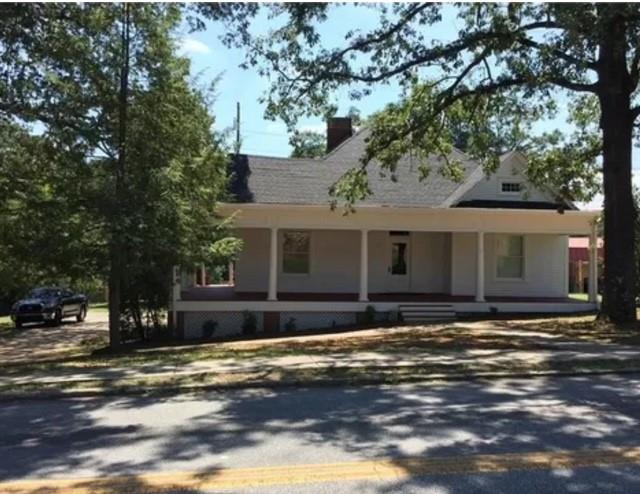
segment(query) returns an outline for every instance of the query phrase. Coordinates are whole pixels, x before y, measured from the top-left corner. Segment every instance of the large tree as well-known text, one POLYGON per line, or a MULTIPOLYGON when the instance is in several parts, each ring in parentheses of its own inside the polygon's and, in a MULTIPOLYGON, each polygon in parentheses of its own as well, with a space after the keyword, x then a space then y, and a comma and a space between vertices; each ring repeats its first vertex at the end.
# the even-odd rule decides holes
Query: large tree
MULTIPOLYGON (((226 158, 213 132, 205 95, 193 89, 189 83, 189 62, 178 56, 175 35, 181 20, 181 8, 173 4, 3 4, 0 14, 0 117, 23 127, 35 122, 40 141, 64 157, 59 168, 65 171, 64 186, 79 189, 78 194, 91 212, 91 222, 84 227, 97 230, 98 247, 95 258, 103 261, 97 270, 109 280, 110 345, 119 346, 122 327, 141 329, 146 318, 157 326, 159 309, 166 306, 173 264, 204 262, 216 255, 215 241, 220 237, 219 221, 214 217, 215 200, 224 192, 226 158)), ((24 246, 36 249, 45 245, 28 244, 24 246)), ((69 196, 63 193, 60 200, 67 201, 69 196)))
MULTIPOLYGON (((420 3, 348 7, 377 9, 379 21, 375 29, 351 29, 340 43, 323 43, 322 24, 331 17, 332 5, 312 3, 267 5, 278 26, 265 35, 255 36, 249 20, 259 9, 254 5, 199 5, 199 11, 212 19, 222 19, 230 24, 226 42, 248 47, 246 64, 272 76, 273 83, 266 99, 268 116, 280 117, 293 126, 299 117, 314 114, 330 114, 334 107, 332 96, 340 86, 349 86, 354 99, 371 93, 372 86, 396 81, 405 87, 405 100, 390 107, 371 123, 372 134, 361 169, 347 177, 351 182, 335 189, 344 192, 360 189, 348 198, 352 200, 366 195, 366 163, 374 157, 391 169, 400 155, 409 149, 446 155, 453 141, 450 122, 460 121, 460 114, 468 121, 468 151, 485 163, 489 172, 495 165, 495 157, 507 134, 523 133, 534 118, 549 116, 564 101, 595 102, 598 117, 599 135, 582 143, 580 125, 574 133, 557 135, 533 149, 531 176, 551 181, 560 193, 578 201, 593 191, 593 171, 601 166, 604 189, 605 229, 605 282, 602 312, 614 322, 635 321, 634 219, 635 213, 631 184, 631 148, 639 109, 637 96, 640 73, 640 8, 638 4, 487 3, 447 5, 420 3), (450 31, 454 16, 459 30, 440 40, 431 35, 445 18, 450 31)), ((444 172, 455 172, 455 163, 449 163, 444 172)))

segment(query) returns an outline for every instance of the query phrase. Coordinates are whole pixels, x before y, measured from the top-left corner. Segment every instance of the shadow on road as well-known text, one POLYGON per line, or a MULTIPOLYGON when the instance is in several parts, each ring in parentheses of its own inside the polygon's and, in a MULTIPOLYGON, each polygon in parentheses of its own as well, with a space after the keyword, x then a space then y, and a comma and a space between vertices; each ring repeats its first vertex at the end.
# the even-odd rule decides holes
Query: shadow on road
MULTIPOLYGON (((144 471, 193 471, 211 477, 219 468, 320 463, 414 456, 435 457, 605 448, 640 445, 638 433, 640 378, 609 376, 596 378, 568 378, 466 382, 412 386, 359 387, 251 390, 172 397, 132 397, 3 402, 0 408, 0 479, 45 477, 52 475, 97 476, 130 475, 134 478, 144 471)), ((640 492, 640 469, 606 468, 587 483, 572 470, 546 470, 475 475, 414 477, 371 487, 374 493, 409 492, 429 487, 443 493, 506 492, 509 475, 530 476, 543 487, 536 492, 565 492, 600 493, 624 484, 626 492, 640 492)), ((100 484, 97 493, 122 493, 122 484, 100 484)), ((137 487, 126 492, 145 491, 142 479, 137 487)))

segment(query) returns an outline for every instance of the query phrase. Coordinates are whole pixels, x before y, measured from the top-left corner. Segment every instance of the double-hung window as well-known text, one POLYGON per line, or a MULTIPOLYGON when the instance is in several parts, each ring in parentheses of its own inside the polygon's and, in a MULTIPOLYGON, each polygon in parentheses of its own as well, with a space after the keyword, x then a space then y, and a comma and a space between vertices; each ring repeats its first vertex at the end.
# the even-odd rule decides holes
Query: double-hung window
POLYGON ((524 279, 524 237, 521 235, 498 235, 496 245, 496 277, 499 279, 524 279))
POLYGON ((310 233, 302 231, 284 231, 283 237, 282 272, 286 274, 309 274, 310 270, 310 233))

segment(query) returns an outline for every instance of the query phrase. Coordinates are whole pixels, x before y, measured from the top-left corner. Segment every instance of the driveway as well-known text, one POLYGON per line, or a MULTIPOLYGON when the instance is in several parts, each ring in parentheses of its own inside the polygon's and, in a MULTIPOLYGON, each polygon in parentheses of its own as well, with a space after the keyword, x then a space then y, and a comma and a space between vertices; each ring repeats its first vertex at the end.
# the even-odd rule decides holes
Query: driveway
POLYGON ((100 340, 105 340, 108 336, 108 315, 106 311, 89 311, 86 320, 82 323, 78 323, 73 319, 66 320, 59 327, 50 327, 42 325, 29 325, 19 330, 13 329, 0 332, 0 365, 7 363, 16 363, 24 361, 43 360, 49 358, 72 354, 79 348, 96 342, 100 340))

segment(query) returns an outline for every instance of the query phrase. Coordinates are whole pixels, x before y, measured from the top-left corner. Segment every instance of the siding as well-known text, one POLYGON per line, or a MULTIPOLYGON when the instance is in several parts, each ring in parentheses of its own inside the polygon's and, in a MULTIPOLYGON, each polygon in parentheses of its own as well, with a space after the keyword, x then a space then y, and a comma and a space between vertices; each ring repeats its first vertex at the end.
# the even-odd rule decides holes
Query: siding
POLYGON ((473 200, 517 200, 532 201, 555 202, 554 197, 549 193, 533 186, 529 183, 524 173, 526 164, 517 157, 512 155, 505 160, 494 173, 487 177, 484 177, 461 198, 462 201, 473 200), (522 181, 525 190, 519 194, 506 194, 501 192, 501 181, 522 181))
MULTIPOLYGON (((496 261, 495 256, 496 234, 485 234, 485 296, 521 296, 566 297, 568 293, 567 276, 568 237, 563 235, 525 235, 525 279, 510 281, 496 279, 496 261)), ((474 295, 476 279, 476 234, 452 234, 452 295, 474 295)))
MULTIPOLYGON (((282 247, 283 231, 279 231, 278 290, 282 292, 299 292, 316 293, 320 292, 357 293, 359 289, 360 231, 312 230, 311 235, 311 266, 309 275, 294 275, 282 273, 282 247)), ((427 292, 438 293, 449 292, 450 254, 450 233, 411 233, 410 260, 410 278, 409 291, 422 293, 427 292)), ((269 260, 269 229, 242 229, 235 232, 244 242, 244 248, 237 261, 235 277, 237 291, 266 291, 268 286, 269 260)), ((388 232, 375 231, 369 233, 369 293, 383 293, 389 291, 388 270, 390 260, 388 232)))

